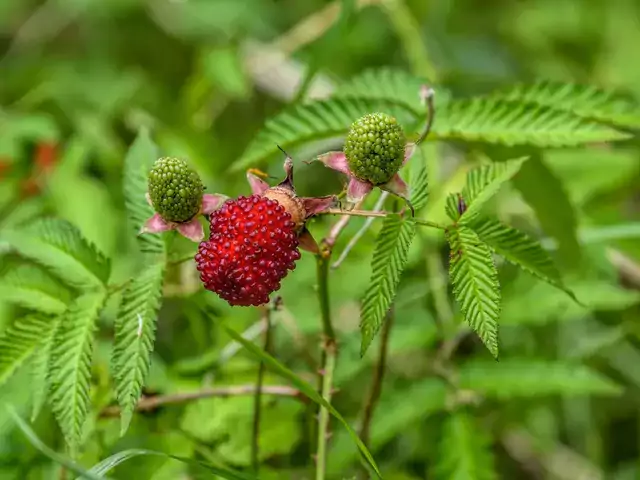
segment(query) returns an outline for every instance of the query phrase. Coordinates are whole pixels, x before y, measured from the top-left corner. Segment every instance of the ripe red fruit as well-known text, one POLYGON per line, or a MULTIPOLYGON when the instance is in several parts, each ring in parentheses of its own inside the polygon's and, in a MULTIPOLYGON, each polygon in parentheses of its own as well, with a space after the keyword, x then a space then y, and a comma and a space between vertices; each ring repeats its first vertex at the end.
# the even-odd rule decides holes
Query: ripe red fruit
POLYGON ((262 305, 269 302, 269 295, 280 288, 280 281, 295 267, 295 263, 300 257, 296 225, 291 216, 279 202, 260 195, 255 194, 248 197, 242 196, 236 199, 225 202, 222 207, 211 214, 210 220, 211 234, 209 240, 200 243, 198 252, 195 258, 200 275, 206 289, 213 291, 232 305, 239 306, 262 305))

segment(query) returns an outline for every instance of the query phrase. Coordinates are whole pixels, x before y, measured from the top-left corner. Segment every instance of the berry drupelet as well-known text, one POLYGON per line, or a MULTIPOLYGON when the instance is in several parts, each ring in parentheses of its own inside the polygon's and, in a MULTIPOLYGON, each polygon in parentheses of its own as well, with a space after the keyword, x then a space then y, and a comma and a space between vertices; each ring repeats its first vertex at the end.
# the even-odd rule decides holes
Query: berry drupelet
POLYGON ((201 242, 195 260, 205 288, 214 292, 233 306, 256 306, 268 303, 270 294, 280 288, 280 282, 295 267, 295 263, 300 257, 299 248, 317 252, 318 246, 306 228, 305 223, 308 218, 335 205, 336 196, 316 197, 298 197, 293 186, 293 168, 291 159, 287 156, 285 163, 286 179, 272 188, 262 179, 251 173, 246 174, 254 195, 226 201, 220 209, 212 213, 210 219, 211 232, 208 241, 201 242))
POLYGON ((201 242, 195 261, 206 289, 213 291, 230 304, 239 306, 260 305, 268 302, 270 293, 280 288, 280 282, 295 266, 295 262, 300 258, 299 245, 295 224, 290 214, 276 201, 257 194, 228 201, 218 210, 211 215, 211 235, 208 242, 201 242))

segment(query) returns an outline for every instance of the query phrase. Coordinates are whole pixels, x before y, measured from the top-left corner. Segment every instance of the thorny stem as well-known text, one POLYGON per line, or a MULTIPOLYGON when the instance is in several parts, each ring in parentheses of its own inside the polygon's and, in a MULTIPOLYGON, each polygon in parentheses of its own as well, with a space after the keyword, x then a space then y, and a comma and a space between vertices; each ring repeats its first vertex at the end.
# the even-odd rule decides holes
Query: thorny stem
MULTIPOLYGON (((391 212, 381 211, 370 211, 354 209, 352 210, 344 210, 333 208, 318 213, 318 215, 322 214, 350 216, 369 217, 384 218, 392 214, 391 212)), ((416 224, 444 230, 446 231, 449 227, 445 225, 421 219, 414 219, 416 224)))
POLYGON ((386 368, 387 357, 390 334, 394 318, 394 312, 393 308, 388 312, 386 320, 383 325, 380 342, 379 356, 373 374, 373 382, 368 396, 365 403, 363 418, 360 434, 361 440, 368 447, 369 441, 371 424, 374 412, 382 390, 382 385, 386 368))
MULTIPOLYGON (((151 411, 165 405, 170 405, 179 404, 202 399, 214 397, 222 397, 254 395, 256 391, 256 385, 239 385, 235 386, 228 386, 209 388, 196 391, 146 397, 141 399, 136 406, 136 412, 151 411)), ((287 386, 276 386, 268 385, 262 387, 262 393, 268 395, 281 396, 304 399, 304 395, 297 389, 287 386)), ((114 417, 120 415, 120 407, 116 405, 105 408, 100 414, 101 417, 114 417)))
MULTIPOLYGON (((333 247, 339 235, 349 222, 350 216, 344 215, 332 228, 328 236, 321 242, 320 251, 317 255, 317 266, 318 298, 320 307, 323 332, 323 342, 321 376, 321 395, 329 404, 331 399, 333 375, 337 353, 337 343, 332 323, 329 296, 328 281, 330 261, 333 247)), ((324 407, 320 407, 317 437, 316 480, 324 480, 326 468, 326 443, 328 434, 329 418, 329 411, 324 407)))
MULTIPOLYGON (((252 441, 251 454, 253 471, 257 473, 259 469, 259 443, 261 412, 261 406, 264 375, 266 367, 264 362, 260 361, 258 369, 258 373, 254 397, 254 410, 252 436, 252 441)), ((263 318, 265 335, 264 342, 264 351, 269 354, 271 339, 271 304, 264 308, 263 318)))

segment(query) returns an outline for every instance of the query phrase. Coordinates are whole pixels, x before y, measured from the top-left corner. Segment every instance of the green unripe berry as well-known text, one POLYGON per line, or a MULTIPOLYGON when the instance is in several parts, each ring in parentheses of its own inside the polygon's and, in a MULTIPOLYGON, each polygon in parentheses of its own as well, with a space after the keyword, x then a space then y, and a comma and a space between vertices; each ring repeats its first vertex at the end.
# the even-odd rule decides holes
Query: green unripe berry
POLYGON ((358 179, 368 181, 375 185, 381 185, 387 183, 398 171, 403 163, 406 139, 402 128, 394 117, 383 113, 372 113, 362 117, 352 124, 346 140, 344 150, 350 170, 358 179))
POLYGON ((163 219, 174 222, 185 222, 193 218, 200 211, 204 187, 199 176, 184 160, 165 157, 156 161, 148 176, 148 189, 150 198, 155 210, 163 219))

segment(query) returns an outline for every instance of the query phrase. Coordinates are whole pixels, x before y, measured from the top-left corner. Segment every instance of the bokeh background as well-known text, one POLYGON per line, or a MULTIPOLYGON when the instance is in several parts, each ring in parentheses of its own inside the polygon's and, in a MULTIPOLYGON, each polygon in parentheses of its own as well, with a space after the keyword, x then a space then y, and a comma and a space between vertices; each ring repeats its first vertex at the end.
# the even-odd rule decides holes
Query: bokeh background
MULTIPOLYGON (((209 191, 236 195, 249 192, 242 173, 228 172, 268 118, 292 102, 326 97, 337 85, 369 68, 390 67, 406 70, 462 96, 485 92, 493 87, 540 78, 600 85, 640 96, 640 3, 633 0, 540 0, 524 2, 501 0, 366 0, 351 2, 353 11, 347 22, 340 22, 340 3, 311 0, 1 0, 0 5, 0 230, 49 213, 73 221, 94 244, 114 258, 114 283, 131 275, 132 237, 126 227, 122 186, 122 161, 140 126, 148 127, 164 154, 188 158, 202 176, 209 191)), ((640 308, 640 148, 636 137, 620 145, 546 151, 543 157, 569 201, 560 203, 549 219, 538 219, 514 188, 501 193, 495 209, 502 218, 537 233, 549 248, 576 226, 581 249, 557 256, 570 285, 587 306, 576 306, 565 294, 500 264, 504 292, 501 339, 502 358, 519 357, 532 365, 554 359, 566 363, 556 378, 543 374, 523 381, 518 371, 505 370, 505 385, 514 378, 523 391, 500 394, 500 384, 476 412, 496 458, 497 479, 640 479, 640 308), (619 395, 591 395, 572 365, 586 366, 599 380, 619 384, 619 395)), ((437 345, 436 317, 456 315, 448 294, 447 253, 442 237, 424 234, 413 247, 396 303, 396 323, 391 338, 388 374, 372 427, 371 450, 390 480, 432 478, 432 468, 443 455, 465 445, 440 446, 440 426, 446 405, 445 391, 429 369, 437 345)), ((257 365, 251 357, 229 349, 229 340, 214 322, 222 316, 244 330, 259 322, 259 313, 251 309, 230 309, 201 287, 190 262, 170 269, 147 395, 192 390, 205 386, 254 383, 257 365)), ((80 460, 87 467, 120 449, 142 447, 240 468, 250 465, 251 397, 181 403, 136 416, 126 437, 118 438, 119 420, 94 416, 80 460)), ((368 265, 375 237, 374 226, 331 279, 332 301, 341 348, 336 377, 336 407, 357 425, 377 348, 359 359, 358 301, 368 281, 368 265)), ((320 342, 314 258, 306 254, 283 285, 284 310, 277 315, 274 350, 277 357, 313 383, 320 342)), ((275 479, 312 478, 306 406, 288 398, 265 402, 261 442, 262 476, 275 479)), ((31 447, 0 408, 0 480, 73 478, 31 447)), ((443 194, 459 183, 469 152, 436 144, 430 150, 432 197, 428 211, 432 219, 443 215, 443 194)), ((99 411, 113 401, 109 367, 110 344, 117 297, 102 317, 93 374, 93 401, 99 411)), ((205 478, 201 471, 162 459, 142 459, 118 467, 115 478, 152 480, 205 478)), ((352 478, 358 469, 358 453, 336 423, 329 458, 331 478, 352 478)), ((341 188, 340 178, 329 170, 300 163, 296 181, 301 194, 328 194, 341 188)), ((29 409, 29 375, 22 371, 0 390, 0 399, 29 409)), ((62 437, 48 410, 38 418, 34 429, 52 447, 63 450, 62 437)), ((456 350, 455 361, 492 360, 471 335, 456 350)), ((0 294, 0 329, 16 311, 0 294)), ((281 177, 281 157, 257 166, 276 178, 281 177)), ((324 149, 316 145, 291 151, 297 159, 306 159, 324 149)), ((336 248, 339 252, 363 222, 355 219, 336 248)), ((193 250, 193 244, 175 239, 176 258, 193 250)), ((321 237, 331 221, 323 218, 310 226, 321 237)), ((468 384, 482 381, 482 363, 476 364, 468 384)), ((543 198, 548 185, 540 183, 525 189, 543 198)), ((9 260, 0 255, 0 275, 11 269, 9 260)))

